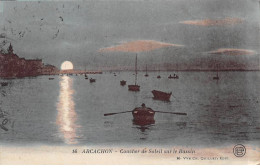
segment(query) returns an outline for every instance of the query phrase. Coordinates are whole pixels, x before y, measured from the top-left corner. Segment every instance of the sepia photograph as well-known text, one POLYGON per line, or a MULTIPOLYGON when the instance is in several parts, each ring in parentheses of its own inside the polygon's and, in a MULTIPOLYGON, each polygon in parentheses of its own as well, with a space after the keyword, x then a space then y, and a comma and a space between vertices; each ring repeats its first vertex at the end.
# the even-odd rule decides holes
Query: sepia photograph
POLYGON ((0 4, 0 165, 96 165, 180 165, 260 165, 260 14, 260 0, 86 0, 2 0, 0 4))

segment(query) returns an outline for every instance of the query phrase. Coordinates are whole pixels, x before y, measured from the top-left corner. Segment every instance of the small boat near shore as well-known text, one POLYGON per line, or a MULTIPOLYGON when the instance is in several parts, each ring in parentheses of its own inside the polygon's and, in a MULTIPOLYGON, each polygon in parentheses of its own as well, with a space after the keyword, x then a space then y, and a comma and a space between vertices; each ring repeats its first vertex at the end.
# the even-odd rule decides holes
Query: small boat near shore
POLYGON ((53 77, 51 77, 47 79, 51 80, 55 80, 54 79, 53 77))
POLYGON ((168 101, 170 101, 170 98, 172 94, 172 92, 169 92, 169 93, 156 90, 153 90, 152 93, 154 97, 153 98, 157 100, 168 101))

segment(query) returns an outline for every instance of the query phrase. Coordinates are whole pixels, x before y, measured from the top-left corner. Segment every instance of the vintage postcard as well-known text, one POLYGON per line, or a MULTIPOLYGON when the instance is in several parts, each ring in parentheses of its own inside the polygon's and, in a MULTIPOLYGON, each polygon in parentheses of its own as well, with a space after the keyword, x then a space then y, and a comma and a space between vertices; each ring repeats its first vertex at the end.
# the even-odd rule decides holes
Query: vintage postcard
POLYGON ((84 0, 62 1, 58 0, 0 0, 0 164, 42 164, 98 164, 111 165, 122 164, 126 165, 141 164, 151 165, 194 164, 238 164, 255 165, 260 164, 260 70, 259 58, 260 48, 260 2, 256 0, 84 0))

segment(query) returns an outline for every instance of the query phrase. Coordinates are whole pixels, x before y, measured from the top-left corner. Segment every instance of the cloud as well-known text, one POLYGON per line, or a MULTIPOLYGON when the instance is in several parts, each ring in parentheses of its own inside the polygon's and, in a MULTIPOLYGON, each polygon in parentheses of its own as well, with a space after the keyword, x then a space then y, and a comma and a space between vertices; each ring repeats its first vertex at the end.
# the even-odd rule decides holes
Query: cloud
POLYGON ((243 19, 237 18, 226 18, 222 19, 214 19, 216 20, 212 19, 198 20, 191 20, 183 21, 179 22, 179 23, 191 25, 204 26, 218 26, 229 25, 233 25, 238 24, 243 22, 243 19))
POLYGON ((256 52, 252 50, 242 49, 226 48, 220 48, 220 49, 213 51, 208 52, 209 54, 224 55, 235 55, 233 56, 240 55, 252 55, 256 54, 256 52))
POLYGON ((150 51, 161 48, 168 47, 172 47, 170 46, 177 47, 183 47, 183 45, 167 43, 160 42, 152 40, 139 40, 135 41, 129 42, 115 46, 100 49, 99 52, 141 52, 150 51))

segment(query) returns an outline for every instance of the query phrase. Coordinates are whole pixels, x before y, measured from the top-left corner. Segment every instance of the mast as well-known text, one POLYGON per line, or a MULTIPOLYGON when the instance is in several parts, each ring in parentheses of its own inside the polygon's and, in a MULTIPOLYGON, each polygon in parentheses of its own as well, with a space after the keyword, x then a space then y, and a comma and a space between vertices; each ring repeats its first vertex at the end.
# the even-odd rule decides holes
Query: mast
POLYGON ((136 54, 135 67, 135 84, 136 86, 137 76, 137 54, 136 54))
POLYGON ((218 63, 217 66, 217 77, 218 77, 219 65, 218 63))

